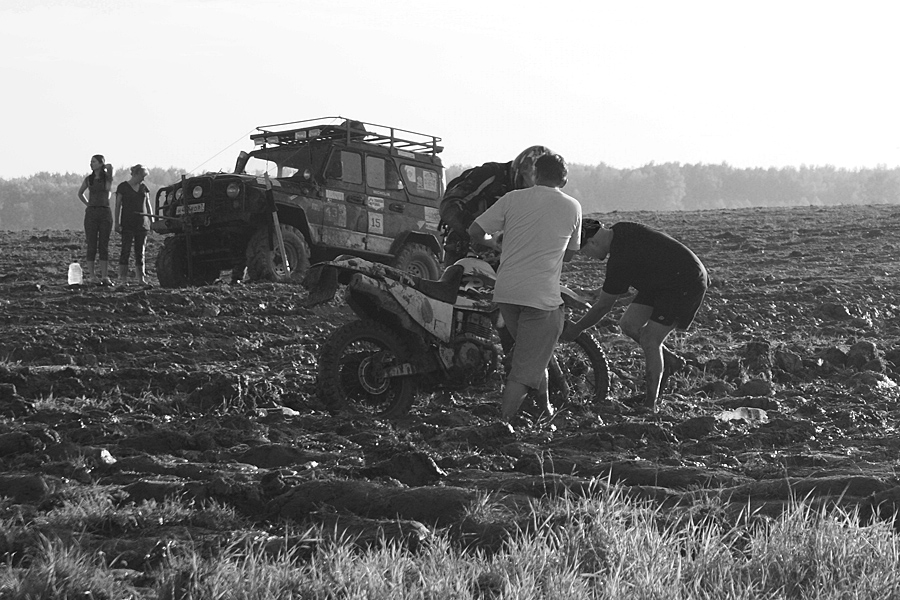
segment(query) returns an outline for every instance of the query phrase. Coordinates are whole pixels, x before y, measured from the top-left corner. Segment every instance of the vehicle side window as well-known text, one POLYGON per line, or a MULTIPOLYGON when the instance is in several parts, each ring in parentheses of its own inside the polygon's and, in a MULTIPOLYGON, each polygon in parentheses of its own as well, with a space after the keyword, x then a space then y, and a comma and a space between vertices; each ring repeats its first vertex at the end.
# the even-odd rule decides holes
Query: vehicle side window
POLYGON ((403 189, 403 184, 396 166, 392 161, 388 161, 383 158, 374 156, 367 156, 366 161, 366 178, 368 186, 376 189, 395 190, 403 189))
POLYGON ((333 153, 326 172, 326 178, 331 179, 337 179, 347 183, 362 184, 362 163, 360 154, 353 152, 343 151, 333 153))
POLYGON ((412 193, 416 195, 428 198, 440 198, 442 192, 440 184, 441 178, 439 173, 433 170, 409 164, 403 164, 402 169, 407 189, 412 193))

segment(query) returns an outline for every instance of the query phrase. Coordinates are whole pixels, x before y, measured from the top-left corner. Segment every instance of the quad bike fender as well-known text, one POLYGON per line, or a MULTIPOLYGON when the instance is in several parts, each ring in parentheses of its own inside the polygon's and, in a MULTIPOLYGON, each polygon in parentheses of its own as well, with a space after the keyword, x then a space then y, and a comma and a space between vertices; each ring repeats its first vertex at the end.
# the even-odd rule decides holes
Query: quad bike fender
POLYGON ((391 280, 374 282, 383 286, 406 311, 414 321, 429 333, 444 342, 450 342, 453 324, 454 305, 429 297, 417 290, 400 282, 391 280))
POLYGON ((376 278, 383 278, 402 279, 407 276, 404 272, 385 265, 350 256, 342 256, 332 261, 321 262, 313 265, 309 268, 302 284, 309 292, 305 305, 312 306, 331 301, 334 297, 340 284, 348 285, 353 275, 358 273, 367 274, 376 278))
POLYGON ((450 342, 453 323, 453 305, 428 297, 414 287, 414 281, 404 272, 385 265, 356 258, 319 263, 310 267, 302 285, 310 291, 305 305, 311 306, 333 300, 339 284, 350 285, 350 306, 360 315, 378 319, 376 315, 371 313, 375 305, 395 315, 409 330, 414 330, 413 323, 444 342, 450 342), (374 303, 355 300, 364 297, 374 299, 374 303))

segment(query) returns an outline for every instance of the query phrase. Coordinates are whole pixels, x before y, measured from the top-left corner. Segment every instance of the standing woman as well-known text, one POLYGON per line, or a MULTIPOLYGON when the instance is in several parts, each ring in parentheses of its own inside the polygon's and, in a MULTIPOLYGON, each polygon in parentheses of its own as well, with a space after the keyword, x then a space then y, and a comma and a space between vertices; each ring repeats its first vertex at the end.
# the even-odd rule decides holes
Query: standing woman
POLYGON ((90 164, 92 172, 84 180, 78 192, 78 198, 87 207, 85 212, 84 225, 87 241, 87 254, 86 263, 87 277, 92 281, 95 275, 94 270, 95 258, 99 253, 99 284, 105 286, 113 285, 108 275, 108 245, 113 222, 110 206, 110 199, 113 175, 113 165, 105 163, 105 158, 98 154, 92 157, 90 164), (89 193, 86 198, 85 194, 86 189, 89 193))
POLYGON ((123 283, 127 280, 129 256, 133 244, 134 252, 135 270, 140 283, 145 285, 148 283, 144 262, 146 238, 150 227, 150 193, 143 181, 149 174, 149 170, 141 164, 136 164, 131 169, 131 176, 129 180, 119 184, 116 190, 116 200, 114 214, 115 230, 121 234, 121 251, 119 260, 118 279, 123 283))

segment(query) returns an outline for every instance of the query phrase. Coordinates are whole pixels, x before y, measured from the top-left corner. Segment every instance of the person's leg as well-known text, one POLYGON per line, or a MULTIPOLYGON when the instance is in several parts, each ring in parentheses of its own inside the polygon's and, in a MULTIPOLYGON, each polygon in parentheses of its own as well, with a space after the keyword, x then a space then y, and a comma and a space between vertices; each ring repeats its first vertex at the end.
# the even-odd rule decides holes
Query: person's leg
POLYGON ((516 340, 516 346, 513 351, 513 361, 504 392, 502 411, 503 418, 509 420, 520 407, 529 391, 536 390, 536 406, 551 415, 554 410, 550 404, 547 382, 547 367, 564 324, 564 314, 562 307, 550 311, 526 307, 516 307, 520 313, 514 320, 501 310, 505 320, 509 326, 511 319, 514 324, 510 329, 516 340))
POLYGON ((656 402, 658 398, 662 379, 664 365, 663 354, 663 344, 666 338, 674 328, 674 325, 662 325, 651 320, 641 329, 640 342, 645 358, 646 363, 645 384, 645 406, 655 409, 656 402))
POLYGON ((501 403, 501 420, 509 422, 521 406, 530 390, 528 386, 519 382, 509 379, 508 378, 503 391, 501 403))
MULTIPOLYGON (((519 409, 529 390, 527 386, 518 382, 514 381, 507 377, 501 399, 501 418, 508 422, 519 409)), ((513 342, 512 351, 512 361, 515 361, 515 342, 518 331, 518 321, 521 310, 520 306, 500 303, 499 306, 505 329, 513 342)))
POLYGON ((86 256, 85 270, 83 274, 86 282, 92 281, 95 275, 94 271, 96 254, 97 255, 100 224, 95 214, 97 211, 89 208, 85 210, 84 227, 87 247, 86 256))
POLYGON ((622 316, 619 321, 620 328, 624 334, 640 345, 641 331, 648 322, 653 312, 653 306, 632 302, 628 307, 622 316))
POLYGON ((626 310, 619 322, 622 332, 640 345, 645 357, 645 404, 650 407, 654 406, 659 394, 663 371, 664 362, 663 355, 665 350, 663 344, 670 332, 674 329, 674 325, 663 325, 650 320, 654 310, 652 306, 632 302, 626 310))
POLYGON ((126 283, 127 279, 129 258, 134 235, 132 231, 123 228, 121 232, 121 247, 118 266, 118 278, 121 283, 126 283))
POLYGON ((549 415, 553 414, 555 410, 550 401, 548 382, 548 366, 563 329, 565 321, 565 314, 564 307, 550 312, 545 319, 539 325, 540 329, 537 334, 541 343, 536 344, 544 349, 540 359, 544 366, 541 380, 535 391, 536 403, 538 408, 549 415))
POLYGON ((103 215, 100 219, 98 242, 98 253, 100 273, 99 277, 101 285, 112 285, 108 275, 108 260, 109 240, 112 228, 112 224, 111 211, 107 210, 106 211, 96 210, 103 215))
POLYGON ((147 232, 144 229, 134 232, 135 271, 138 281, 142 284, 147 284, 145 265, 145 253, 147 232))

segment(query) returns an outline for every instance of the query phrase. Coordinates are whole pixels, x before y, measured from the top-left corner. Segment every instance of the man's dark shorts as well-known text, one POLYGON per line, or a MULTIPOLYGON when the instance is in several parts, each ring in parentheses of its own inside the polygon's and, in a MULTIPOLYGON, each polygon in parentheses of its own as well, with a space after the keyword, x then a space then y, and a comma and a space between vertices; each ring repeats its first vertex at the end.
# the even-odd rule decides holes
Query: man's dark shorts
POLYGON ((631 302, 639 304, 654 307, 650 320, 667 327, 675 326, 678 330, 684 330, 689 327, 696 315, 701 305, 708 287, 708 277, 705 274, 700 278, 677 288, 669 288, 647 291, 640 291, 631 302))

